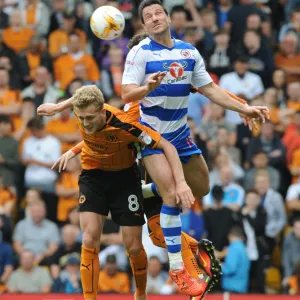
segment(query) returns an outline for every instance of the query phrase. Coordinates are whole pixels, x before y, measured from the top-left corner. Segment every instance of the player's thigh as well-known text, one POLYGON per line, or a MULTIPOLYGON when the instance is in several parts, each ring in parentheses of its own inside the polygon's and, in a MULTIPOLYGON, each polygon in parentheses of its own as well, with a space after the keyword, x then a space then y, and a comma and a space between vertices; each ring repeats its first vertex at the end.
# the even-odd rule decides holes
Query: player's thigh
POLYGON ((192 155, 188 162, 185 164, 183 164, 183 168, 186 181, 189 186, 192 190, 193 194, 198 197, 202 197, 208 194, 210 188, 209 185, 209 173, 208 168, 204 159, 202 155, 192 155))
POLYGON ((141 250, 143 246, 142 245, 142 226, 123 226, 122 228, 122 232, 123 242, 126 249, 126 250, 132 254, 137 255, 141 250))
POLYGON ((175 183, 171 168, 164 154, 154 154, 147 156, 143 157, 143 162, 147 171, 152 179, 155 183, 159 190, 165 204, 169 205, 173 205, 176 203, 175 192, 175 183))
POLYGON ((111 183, 111 188, 108 194, 109 202, 109 209, 111 213, 113 221, 117 224, 121 226, 141 226, 145 223, 144 218, 143 204, 143 200, 140 175, 138 171, 136 164, 129 168, 115 173, 112 184, 111 183))
POLYGON ((89 248, 99 247, 100 246, 100 242, 101 236, 102 231, 106 217, 107 216, 96 214, 98 213, 90 212, 79 212, 80 226, 83 233, 83 245, 89 248))

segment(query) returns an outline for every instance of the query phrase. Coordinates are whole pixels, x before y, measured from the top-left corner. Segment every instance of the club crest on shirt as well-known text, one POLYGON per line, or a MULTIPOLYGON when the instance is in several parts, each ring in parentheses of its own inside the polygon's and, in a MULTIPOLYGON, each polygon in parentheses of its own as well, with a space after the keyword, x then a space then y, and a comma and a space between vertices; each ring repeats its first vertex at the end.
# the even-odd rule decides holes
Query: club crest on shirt
POLYGON ((111 142, 113 142, 117 141, 117 137, 115 135, 109 134, 107 136, 107 140, 111 142))
POLYGON ((180 52, 181 56, 182 56, 187 59, 190 58, 191 58, 191 53, 187 50, 183 50, 180 52))
POLYGON ((152 141, 152 138, 144 131, 139 135, 138 139, 142 141, 147 145, 150 145, 152 141))

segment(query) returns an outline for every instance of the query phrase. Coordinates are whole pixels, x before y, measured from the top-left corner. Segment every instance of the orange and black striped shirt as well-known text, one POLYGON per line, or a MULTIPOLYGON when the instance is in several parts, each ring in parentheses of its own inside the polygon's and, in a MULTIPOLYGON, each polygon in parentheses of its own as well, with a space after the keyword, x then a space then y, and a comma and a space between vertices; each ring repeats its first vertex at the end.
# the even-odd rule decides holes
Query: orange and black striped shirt
POLYGON ((153 148, 157 147, 161 137, 159 133, 141 124, 123 111, 106 104, 105 103, 104 108, 106 111, 106 125, 102 130, 93 134, 87 134, 78 120, 80 130, 84 141, 74 147, 72 151, 79 153, 82 148, 81 157, 82 168, 86 170, 93 169, 101 169, 115 171, 124 169, 130 167, 135 161, 136 157, 133 145, 133 143, 138 142, 153 148))

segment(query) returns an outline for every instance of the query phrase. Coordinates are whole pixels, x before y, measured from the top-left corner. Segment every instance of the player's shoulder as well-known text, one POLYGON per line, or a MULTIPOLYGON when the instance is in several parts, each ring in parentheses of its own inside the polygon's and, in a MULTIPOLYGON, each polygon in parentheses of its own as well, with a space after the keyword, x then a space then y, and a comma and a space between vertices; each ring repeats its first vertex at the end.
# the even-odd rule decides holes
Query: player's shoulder
POLYGON ((149 50, 150 50, 150 46, 151 42, 150 38, 146 37, 146 38, 142 40, 129 51, 133 53, 141 52, 141 53, 146 51, 149 50))
POLYGON ((177 39, 175 39, 175 42, 174 49, 178 49, 187 50, 198 51, 193 45, 187 42, 177 39))

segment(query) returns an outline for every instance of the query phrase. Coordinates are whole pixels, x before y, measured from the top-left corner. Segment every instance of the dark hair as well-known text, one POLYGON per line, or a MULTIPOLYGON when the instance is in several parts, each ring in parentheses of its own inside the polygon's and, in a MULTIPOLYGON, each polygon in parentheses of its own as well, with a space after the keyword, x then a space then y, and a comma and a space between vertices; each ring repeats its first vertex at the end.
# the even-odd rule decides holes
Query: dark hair
POLYGON ((32 119, 28 122, 28 123, 27 127, 31 129, 42 129, 44 128, 44 124, 41 117, 36 117, 32 119))
POLYGON ((145 8, 156 4, 161 6, 166 14, 167 16, 168 14, 168 13, 166 9, 164 7, 161 1, 157 0, 143 0, 140 4, 138 8, 138 12, 140 19, 144 25, 143 11, 144 9, 145 8))
POLYGON ((257 149, 254 153, 253 157, 254 156, 256 156, 262 154, 266 155, 265 151, 264 151, 261 149, 257 149))
POLYGON ((149 36, 147 33, 139 33, 141 34, 137 34, 132 37, 129 41, 127 47, 130 50, 135 46, 139 44, 141 41, 149 36))
POLYGON ((221 202, 223 200, 224 196, 224 191, 222 187, 223 186, 218 185, 214 185, 212 188, 211 192, 212 198, 215 200, 213 201, 221 202))
POLYGON ((295 217, 293 221, 293 226, 296 222, 300 222, 300 217, 295 217))
POLYGON ((11 123, 10 117, 8 115, 2 114, 0 116, 0 123, 11 123))
POLYGON ((171 17, 176 13, 185 13, 186 16, 186 11, 183 6, 174 6, 171 11, 170 13, 170 17, 171 17))
POLYGON ((259 194, 257 190, 255 189, 249 189, 246 191, 246 195, 251 194, 252 193, 257 195, 258 197, 259 195, 259 194))
POLYGON ((238 62, 247 63, 249 62, 249 56, 243 54, 241 55, 240 55, 237 57, 236 58, 234 61, 234 62, 238 62))
POLYGON ((235 225, 230 229, 229 234, 230 235, 235 235, 233 236, 239 237, 243 239, 245 238, 245 236, 244 231, 242 227, 237 225, 235 225))
POLYGON ((249 32, 251 32, 255 34, 260 38, 261 38, 261 33, 259 31, 252 29, 247 29, 246 31, 245 29, 244 35, 249 32))

